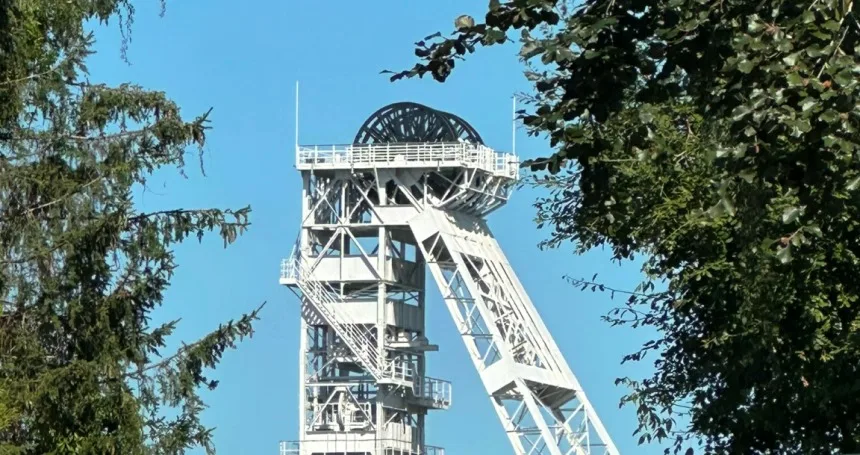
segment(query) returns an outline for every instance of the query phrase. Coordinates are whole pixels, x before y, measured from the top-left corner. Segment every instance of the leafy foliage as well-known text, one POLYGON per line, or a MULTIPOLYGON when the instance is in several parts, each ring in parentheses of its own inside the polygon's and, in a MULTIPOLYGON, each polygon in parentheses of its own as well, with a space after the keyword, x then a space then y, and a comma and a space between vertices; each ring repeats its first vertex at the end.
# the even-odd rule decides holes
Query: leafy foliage
MULTIPOLYGON (((860 80, 860 25, 855 4, 850 0, 765 1, 719 0, 586 0, 577 6, 551 0, 491 1, 484 23, 461 27, 448 39, 437 33, 416 44, 421 62, 391 79, 428 75, 446 81, 456 62, 480 46, 507 42, 512 31, 520 30, 521 55, 535 89, 528 99, 533 108, 521 115, 532 134, 546 134, 556 151, 552 156, 527 162, 534 172, 549 171, 534 182, 550 189, 550 195, 537 202, 538 223, 553 227, 544 247, 575 241, 580 252, 603 244, 611 247, 618 261, 644 255, 646 280, 624 305, 606 316, 611 323, 655 326, 661 335, 624 359, 635 361, 656 354, 654 376, 642 380, 620 379, 633 388, 625 400, 638 406, 640 442, 669 439, 677 452, 700 439, 707 453, 848 453, 860 451, 860 304, 858 300, 860 187, 860 80), (674 417, 687 415, 689 427, 679 429, 674 417), (661 281, 666 291, 653 292, 661 281)), ((592 281, 573 280, 578 285, 604 287, 592 281)))
POLYGON ((83 63, 93 44, 92 35, 83 31, 86 20, 119 17, 125 34, 135 11, 125 0, 74 1, 20 0, 0 4, 0 198, 0 403, 0 454, 96 453, 101 454, 177 454, 192 446, 203 446, 212 454, 211 432, 199 419, 204 405, 197 393, 200 386, 215 388, 217 381, 204 375, 241 339, 250 335, 259 308, 164 357, 160 352, 178 321, 152 327, 149 316, 160 304, 175 268, 172 245, 190 236, 200 237, 216 229, 228 245, 247 228, 250 208, 185 210, 140 213, 134 208, 133 189, 159 168, 183 169, 188 145, 204 145, 208 113, 187 122, 180 115, 180 108, 164 94, 129 84, 114 87, 90 83, 83 63))

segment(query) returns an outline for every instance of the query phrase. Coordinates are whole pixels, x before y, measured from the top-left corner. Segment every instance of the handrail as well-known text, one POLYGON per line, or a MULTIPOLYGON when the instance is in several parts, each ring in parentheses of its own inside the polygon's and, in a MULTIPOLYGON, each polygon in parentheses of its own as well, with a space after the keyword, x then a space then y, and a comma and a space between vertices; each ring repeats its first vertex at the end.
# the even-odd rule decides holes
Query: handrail
POLYGON ((297 441, 279 441, 279 455, 300 455, 301 453, 300 443, 297 441))
POLYGON ((413 392, 417 397, 429 400, 447 407, 451 405, 452 397, 452 391, 451 382, 431 377, 422 377, 413 386, 413 392))
MULTIPOLYGON (((281 278, 295 281, 304 294, 309 297, 309 301, 355 353, 367 351, 367 346, 372 346, 375 341, 366 337, 364 333, 357 329, 357 324, 347 319, 345 314, 337 312, 327 305, 343 303, 334 290, 318 281, 312 280, 306 274, 300 273, 304 268, 302 264, 308 262, 299 258, 294 248, 290 259, 283 259, 281 265, 281 278), (355 343, 350 344, 345 337, 356 337, 355 343), (360 344, 363 348, 355 348, 352 346, 360 344)), ((405 363, 399 358, 390 359, 383 368, 379 367, 376 356, 370 350, 368 359, 360 358, 365 363, 377 369, 378 373, 370 372, 378 381, 382 376, 405 382, 412 382, 412 388, 414 396, 450 406, 451 400, 451 382, 440 379, 429 377, 416 377, 414 366, 410 363, 405 363)))
POLYGON ((405 364, 398 358, 386 362, 387 365, 380 365, 376 354, 375 341, 359 328, 357 323, 349 319, 346 313, 337 311, 331 306, 345 303, 329 285, 312 279, 304 266, 308 262, 294 252, 293 259, 282 261, 281 277, 294 279, 297 285, 309 302, 335 331, 367 370, 377 381, 387 378, 405 382, 413 382, 413 390, 420 390, 415 388, 414 367, 410 364, 405 364))
MULTIPOLYGON (((291 276, 296 278, 296 283, 302 293, 306 296, 308 301, 334 330, 368 371, 377 381, 384 377, 384 368, 380 368, 375 347, 375 342, 359 329, 357 324, 347 318, 345 312, 338 312, 330 306, 344 303, 330 287, 321 282, 312 280, 310 275, 306 271, 301 254, 296 254, 293 263, 287 267, 291 276)), ((285 266, 282 262, 282 273, 285 266)))
MULTIPOLYGON (((386 454, 396 451, 412 451, 414 445, 412 442, 393 439, 382 439, 380 441, 386 454)), ((301 455, 301 441, 280 441, 279 445, 280 455, 301 455)), ((419 455, 445 455, 445 448, 436 446, 425 445, 417 449, 419 455)))
POLYGON ((374 165, 418 163, 430 166, 443 165, 461 165, 481 168, 497 175, 518 179, 519 165, 517 156, 509 153, 499 153, 484 145, 458 142, 434 142, 430 143, 343 144, 321 145, 298 145, 296 151, 296 167, 306 166, 319 167, 333 167, 360 164, 374 165))

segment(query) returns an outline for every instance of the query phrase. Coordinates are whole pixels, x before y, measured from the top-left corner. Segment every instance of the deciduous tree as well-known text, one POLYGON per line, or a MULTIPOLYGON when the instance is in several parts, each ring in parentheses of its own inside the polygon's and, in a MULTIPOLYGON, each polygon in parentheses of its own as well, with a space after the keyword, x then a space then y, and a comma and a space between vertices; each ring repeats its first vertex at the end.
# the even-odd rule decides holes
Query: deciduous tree
MULTIPOLYGON (((625 400, 637 405, 642 441, 670 439, 677 452, 700 439, 708 453, 848 453, 860 451, 860 287, 857 277, 860 272, 860 160, 860 80, 860 24, 852 0, 757 1, 731 0, 585 0, 576 6, 552 0, 492 0, 483 23, 459 25, 452 36, 432 35, 417 44, 418 65, 391 78, 431 75, 438 81, 447 80, 456 62, 482 45, 501 44, 517 36, 534 90, 522 118, 532 134, 547 135, 555 153, 525 163, 544 177, 551 194, 537 203, 539 222, 553 228, 545 247, 572 240, 579 252, 606 244, 618 261, 643 255, 646 280, 622 307, 607 316, 611 322, 656 327, 661 335, 625 360, 654 357, 655 374, 641 380, 621 379, 633 388, 625 400), (674 418, 685 413, 689 423, 679 427, 674 418)), ((584 287, 605 285, 573 280, 584 287)))

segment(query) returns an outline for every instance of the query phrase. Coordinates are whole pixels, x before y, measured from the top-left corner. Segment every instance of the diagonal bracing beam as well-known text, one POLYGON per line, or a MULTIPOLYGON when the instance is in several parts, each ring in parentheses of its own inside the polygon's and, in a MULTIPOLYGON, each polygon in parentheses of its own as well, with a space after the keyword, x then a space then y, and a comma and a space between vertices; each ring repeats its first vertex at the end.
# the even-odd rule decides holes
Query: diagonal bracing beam
POLYGON ((517 455, 617 455, 618 451, 591 405, 483 219, 467 214, 427 207, 408 223, 437 284, 498 415, 517 455))

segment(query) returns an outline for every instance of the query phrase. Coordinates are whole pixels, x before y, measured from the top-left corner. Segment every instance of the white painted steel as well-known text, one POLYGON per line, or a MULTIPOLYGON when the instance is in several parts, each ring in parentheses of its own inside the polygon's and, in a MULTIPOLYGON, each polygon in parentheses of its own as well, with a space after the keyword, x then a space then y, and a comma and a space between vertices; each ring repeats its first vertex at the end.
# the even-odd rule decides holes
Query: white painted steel
POLYGON ((618 451, 534 307, 483 219, 466 214, 428 208, 409 223, 447 305, 517 454, 598 454, 617 455, 618 451))
POLYGON ((513 178, 518 178, 519 164, 514 154, 499 154, 489 147, 464 142, 440 143, 409 143, 326 145, 298 146, 296 156, 296 165, 299 170, 326 169, 378 168, 422 168, 445 167, 464 167, 475 168, 489 172, 495 175, 513 178))
POLYGON ((292 264, 287 266, 288 272, 295 277, 296 284, 306 300, 310 302, 313 307, 328 325, 332 327, 371 375, 377 380, 382 380, 393 376, 393 366, 380 365, 378 355, 375 351, 374 341, 368 332, 359 329, 360 326, 349 320, 348 313, 338 310, 336 306, 344 303, 336 296, 335 291, 321 282, 312 279, 310 274, 305 271, 310 264, 297 255, 292 264))
POLYGON ((281 455, 340 454, 347 452, 377 455, 444 455, 444 450, 425 444, 424 419, 429 409, 447 409, 452 404, 451 383, 426 376, 425 353, 436 349, 427 340, 424 322, 425 264, 429 268, 517 455, 618 455, 617 450, 483 218, 505 203, 518 174, 517 156, 497 153, 485 146, 466 143, 399 144, 296 146, 296 166, 303 173, 302 230, 292 256, 282 263, 280 282, 294 290, 302 299, 300 443, 281 443, 281 455))

